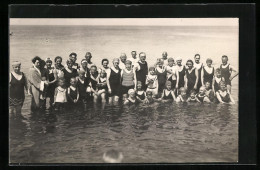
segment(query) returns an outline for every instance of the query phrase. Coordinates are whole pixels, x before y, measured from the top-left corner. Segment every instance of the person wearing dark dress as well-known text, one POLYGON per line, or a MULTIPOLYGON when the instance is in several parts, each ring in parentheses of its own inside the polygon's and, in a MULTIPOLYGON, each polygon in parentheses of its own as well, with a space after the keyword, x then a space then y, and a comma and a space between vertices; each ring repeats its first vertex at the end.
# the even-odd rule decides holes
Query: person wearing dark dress
POLYGON ((27 84, 27 80, 23 72, 20 71, 21 67, 21 63, 18 61, 14 61, 12 64, 13 71, 10 73, 9 82, 9 112, 11 115, 9 116, 22 116, 21 113, 21 109, 23 105, 25 97, 25 93, 24 90, 28 91, 27 84))
POLYGON ((67 60, 67 67, 65 67, 64 71, 63 69, 64 74, 65 82, 66 87, 69 87, 70 85, 70 79, 73 78, 77 77, 78 74, 76 69, 72 68, 72 62, 69 60, 67 60))
POLYGON ((55 88, 58 86, 56 85, 57 79, 57 72, 55 68, 53 67, 52 66, 52 60, 49 58, 48 58, 45 60, 46 64, 46 68, 48 71, 49 84, 47 88, 46 101, 46 108, 47 110, 51 109, 52 103, 54 103, 54 96, 55 88))
POLYGON ((186 70, 184 65, 182 65, 182 60, 179 56, 177 59, 176 57, 176 61, 177 65, 176 66, 179 73, 179 79, 178 88, 184 87, 185 83, 185 74, 186 70))
POLYGON ((194 89, 197 93, 198 91, 198 85, 197 87, 198 81, 198 70, 194 67, 193 66, 193 62, 192 60, 188 60, 186 63, 187 67, 186 74, 185 87, 187 90, 187 94, 189 95, 191 90, 194 89))
POLYGON ((167 75, 166 67, 163 64, 163 59, 158 59, 157 63, 156 72, 158 79, 158 94, 160 97, 162 93, 164 88, 165 88, 165 86, 167 75))
POLYGON ((77 82, 76 78, 71 78, 70 82, 70 86, 69 86, 67 91, 68 105, 68 109, 75 111, 77 111, 78 105, 79 96, 79 92, 77 86, 77 82))
POLYGON ((77 54, 73 52, 69 55, 69 59, 71 60, 72 64, 72 68, 78 70, 80 69, 80 67, 78 63, 76 63, 77 59, 77 54))
POLYGON ((212 86, 213 79, 214 75, 214 67, 212 67, 212 59, 207 58, 209 59, 206 60, 206 64, 208 64, 202 68, 201 73, 201 82, 203 87, 205 84, 205 82, 210 82, 210 86, 212 86))
POLYGON ((197 86, 197 91, 198 93, 198 89, 202 86, 201 79, 201 72, 203 65, 204 64, 200 62, 200 54, 195 54, 194 59, 195 61, 194 66, 198 72, 198 76, 197 77, 198 81, 197 86))
POLYGON ((120 89, 121 91, 121 69, 119 67, 119 60, 118 58, 114 58, 113 61, 113 65, 110 69, 110 71, 107 71, 107 83, 108 89, 109 103, 112 104, 112 102, 117 103, 121 94, 120 89))
POLYGON ((77 86, 79 93, 79 97, 78 102, 84 106, 84 111, 88 110, 87 109, 87 101, 89 97, 90 99, 90 94, 91 93, 87 92, 87 88, 91 87, 90 86, 89 83, 90 85, 90 79, 89 77, 85 77, 85 71, 81 70, 78 71, 79 76, 77 78, 77 86))
POLYGON ((138 82, 139 80, 142 84, 142 87, 145 92, 147 87, 145 83, 146 81, 146 77, 148 74, 148 66, 146 60, 146 54, 143 52, 142 51, 139 55, 139 59, 140 59, 137 63, 135 67, 134 65, 136 72, 136 78, 138 82))

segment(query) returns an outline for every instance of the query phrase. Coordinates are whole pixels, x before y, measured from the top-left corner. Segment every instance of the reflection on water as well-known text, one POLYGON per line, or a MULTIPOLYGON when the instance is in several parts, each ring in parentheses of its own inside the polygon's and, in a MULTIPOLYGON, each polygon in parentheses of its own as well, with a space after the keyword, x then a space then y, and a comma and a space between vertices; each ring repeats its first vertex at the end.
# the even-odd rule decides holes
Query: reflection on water
POLYGON ((10 119, 10 163, 96 163, 103 162, 102 157, 105 152, 111 149, 115 149, 123 153, 124 157, 123 163, 133 163, 172 162, 236 162, 238 158, 238 106, 225 104, 202 104, 198 103, 192 104, 183 103, 177 104, 171 104, 161 104, 133 106, 119 106, 100 105, 89 108, 88 112, 68 113, 45 113, 29 114, 29 110, 23 109, 25 120, 18 119, 16 120, 10 119))

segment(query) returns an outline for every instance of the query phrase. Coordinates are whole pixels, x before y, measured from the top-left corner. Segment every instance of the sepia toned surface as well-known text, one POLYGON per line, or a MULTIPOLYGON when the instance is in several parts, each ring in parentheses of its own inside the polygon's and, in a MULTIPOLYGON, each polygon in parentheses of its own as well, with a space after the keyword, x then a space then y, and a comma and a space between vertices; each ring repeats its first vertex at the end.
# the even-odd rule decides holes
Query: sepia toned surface
MULTIPOLYGON (((96 163, 103 162, 102 157, 103 153, 110 149, 116 149, 123 153, 124 157, 123 163, 184 162, 236 162, 238 158, 238 76, 232 82, 232 95, 236 101, 236 105, 200 104, 161 104, 131 108, 120 106, 100 106, 89 108, 88 112, 81 113, 30 115, 30 96, 26 96, 22 112, 26 120, 10 120, 10 163, 96 163)), ((142 51, 146 53, 148 65, 153 65, 158 57, 159 59, 163 51, 167 51, 169 56, 174 58, 181 57, 184 65, 187 59, 193 59, 195 53, 200 53, 203 64, 207 58, 213 58, 213 67, 218 67, 221 62, 221 55, 229 55, 229 63, 238 69, 238 26, 133 26, 80 26, 26 25, 10 25, 10 32, 14 32, 10 38, 10 61, 18 60, 22 62, 22 71, 27 74, 31 64, 31 58, 37 55, 43 58, 61 56, 66 60, 71 52, 76 52, 78 56, 78 62, 83 59, 86 51, 90 51, 93 56, 92 61, 99 67, 102 58, 107 58, 111 61, 115 57, 119 57, 122 51, 130 57, 130 52, 135 49, 138 53, 142 51)))

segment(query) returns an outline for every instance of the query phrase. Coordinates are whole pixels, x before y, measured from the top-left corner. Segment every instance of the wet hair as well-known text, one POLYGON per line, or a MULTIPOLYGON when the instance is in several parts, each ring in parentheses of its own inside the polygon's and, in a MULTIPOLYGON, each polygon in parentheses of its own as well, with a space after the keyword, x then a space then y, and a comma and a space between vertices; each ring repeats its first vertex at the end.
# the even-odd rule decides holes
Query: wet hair
POLYGON ((149 66, 149 71, 150 71, 154 70, 155 72, 155 67, 151 66, 150 68, 149 66))
POLYGON ((77 56, 78 55, 74 52, 73 52, 68 56, 71 57, 74 55, 76 58, 77 56))
POLYGON ((174 59, 172 58, 168 58, 168 62, 173 61, 174 63, 174 59))
POLYGON ((191 95, 192 93, 196 95, 196 91, 195 90, 191 90, 190 93, 191 95))
POLYGON ((82 59, 81 61, 81 65, 83 62, 87 63, 87 60, 86 59, 82 59))
POLYGON ((57 57, 56 56, 54 60, 55 62, 59 59, 60 59, 62 63, 62 57, 58 56, 57 57))
POLYGON ((105 58, 106 59, 102 59, 101 63, 103 66, 103 62, 106 61, 109 63, 109 60, 105 58))
POLYGON ((32 63, 34 63, 38 60, 39 61, 43 60, 38 56, 36 56, 32 59, 32 63))
POLYGON ((200 59, 200 54, 195 54, 194 58, 197 56, 199 56, 200 59))
POLYGON ((228 60, 228 56, 227 55, 223 55, 222 58, 227 58, 228 60))
POLYGON ((186 66, 188 62, 191 62, 193 66, 194 64, 192 60, 187 60, 186 64, 186 66))
POLYGON ((206 61, 206 63, 210 62, 211 64, 213 62, 212 59, 208 58, 206 61))
POLYGON ((44 67, 46 64, 47 63, 43 60, 40 60, 40 68, 44 68, 44 67))

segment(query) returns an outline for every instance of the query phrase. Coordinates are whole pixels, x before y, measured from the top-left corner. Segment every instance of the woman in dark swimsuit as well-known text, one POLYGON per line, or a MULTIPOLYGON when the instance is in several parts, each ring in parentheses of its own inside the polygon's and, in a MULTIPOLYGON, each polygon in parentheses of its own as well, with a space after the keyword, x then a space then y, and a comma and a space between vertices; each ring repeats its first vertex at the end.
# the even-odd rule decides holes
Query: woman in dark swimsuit
POLYGON ((182 59, 181 58, 177 58, 176 60, 177 64, 177 66, 179 73, 179 79, 178 88, 184 87, 185 83, 185 66, 182 65, 182 59))
POLYGON ((71 86, 70 85, 70 79, 73 78, 77 77, 78 74, 76 69, 72 68, 72 62, 69 60, 67 60, 67 68, 66 66, 64 70, 63 68, 64 75, 66 86, 67 87, 71 86))
POLYGON ((142 89, 145 91, 147 87, 145 83, 146 79, 146 77, 148 74, 148 66, 146 60, 145 62, 146 58, 146 54, 143 52, 142 51, 139 55, 140 60, 136 63, 139 64, 135 67, 136 71, 136 78, 138 82, 139 80, 142 84, 142 89))
POLYGON ((47 110, 51 108, 52 103, 54 103, 54 93, 56 86, 57 76, 57 72, 55 68, 53 67, 52 66, 52 60, 49 58, 47 58, 45 62, 46 62, 46 68, 48 71, 49 84, 47 88, 46 100, 46 102, 49 97, 49 102, 45 103, 48 105, 46 109, 47 109, 47 110))
POLYGON ((120 96, 121 82, 121 69, 119 67, 119 60, 118 58, 114 58, 113 61, 113 65, 110 69, 110 71, 107 71, 107 81, 108 91, 109 101, 110 105, 113 101, 116 103, 118 102, 120 96))
POLYGON ((211 59, 207 59, 206 62, 207 66, 204 66, 201 71, 201 82, 204 87, 205 83, 206 82, 210 82, 210 86, 212 86, 214 74, 214 67, 212 67, 212 61, 211 59))
POLYGON ((186 75, 185 86, 187 90, 188 95, 193 88, 197 93, 198 76, 198 72, 197 69, 193 67, 193 62, 192 60, 188 60, 186 63, 186 64, 188 68, 186 71, 186 75))
POLYGON ((156 70, 155 69, 158 79, 158 85, 159 83, 158 90, 158 94, 160 97, 162 93, 164 88, 165 88, 165 85, 167 76, 167 72, 165 66, 163 66, 163 61, 164 60, 160 59, 157 61, 157 65, 156 70))
POLYGON ((21 116, 21 110, 25 98, 24 89, 28 90, 27 85, 27 81, 25 75, 20 71, 21 65, 21 63, 17 61, 16 61, 12 63, 13 70, 10 74, 9 87, 9 112, 11 115, 12 116, 21 116))

